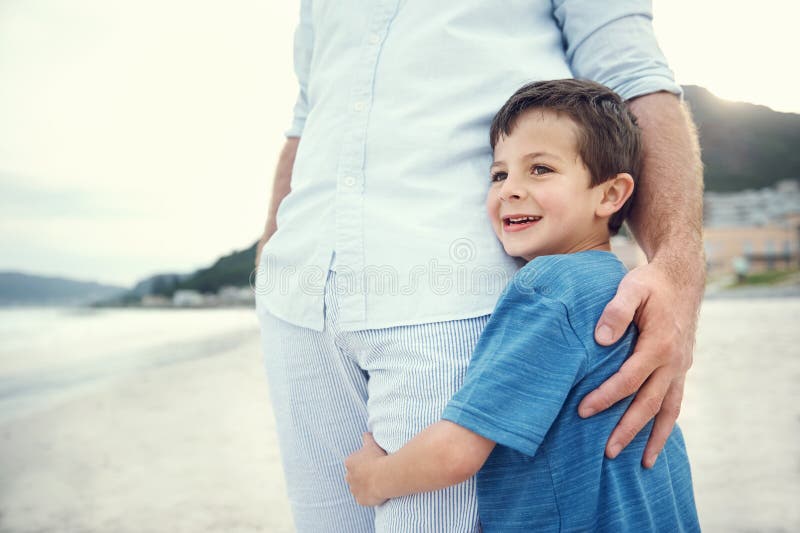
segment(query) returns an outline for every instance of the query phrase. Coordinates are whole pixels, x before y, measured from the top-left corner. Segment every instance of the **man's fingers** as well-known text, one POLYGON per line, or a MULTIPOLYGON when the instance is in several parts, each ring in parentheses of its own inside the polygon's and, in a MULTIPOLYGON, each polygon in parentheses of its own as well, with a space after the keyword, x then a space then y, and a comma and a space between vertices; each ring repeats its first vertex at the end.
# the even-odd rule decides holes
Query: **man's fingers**
POLYGON ((615 458, 622 449, 626 447, 641 430, 660 410, 665 396, 670 385, 670 377, 666 370, 657 370, 648 380, 638 393, 609 438, 606 449, 606 456, 611 459, 615 458))
POLYGON ((630 280, 626 276, 620 284, 617 292, 613 299, 607 304, 597 324, 595 331, 595 340, 602 345, 611 345, 619 339, 632 321, 637 310, 646 298, 647 288, 637 282, 630 280))
MULTIPOLYGON (((627 397, 636 392, 645 380, 652 374, 656 367, 652 359, 648 359, 645 354, 648 350, 645 338, 644 352, 634 352, 617 372, 608 379, 598 388, 593 391, 583 399, 579 406, 578 413, 583 418, 589 417, 610 407, 622 399, 627 397)), ((640 338, 638 346, 642 344, 644 339, 640 338)))
POLYGON ((656 461, 672 431, 679 415, 683 396, 685 378, 681 378, 671 384, 664 399, 660 410, 656 418, 642 458, 642 465, 646 468, 652 468, 656 461))

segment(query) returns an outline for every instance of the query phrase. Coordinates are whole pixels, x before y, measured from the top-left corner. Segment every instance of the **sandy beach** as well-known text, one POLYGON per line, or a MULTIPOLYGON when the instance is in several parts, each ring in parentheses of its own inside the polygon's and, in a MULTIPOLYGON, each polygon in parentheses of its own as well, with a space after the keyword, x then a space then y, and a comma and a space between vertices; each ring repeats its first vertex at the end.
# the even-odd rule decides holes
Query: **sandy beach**
MULTIPOLYGON (((0 532, 167 532, 290 532, 292 527, 261 359, 261 348, 255 316, 246 310, 230 310, 230 323, 239 325, 213 334, 228 339, 207 353, 187 343, 177 345, 191 356, 158 359, 158 364, 135 367, 98 382, 50 405, 0 423, 0 532)), ((797 357, 800 298, 715 300, 704 303, 694 367, 689 377, 681 422, 691 457, 698 508, 704 531, 797 531, 800 527, 800 391, 800 361, 797 357)), ((202 346, 216 346, 205 338, 202 346)))
POLYGON ((261 359, 260 339, 254 315, 242 314, 245 328, 230 349, 133 372, 100 385, 57 406, 1 425, 0 434, 0 532, 186 532, 286 532, 293 531, 261 359))

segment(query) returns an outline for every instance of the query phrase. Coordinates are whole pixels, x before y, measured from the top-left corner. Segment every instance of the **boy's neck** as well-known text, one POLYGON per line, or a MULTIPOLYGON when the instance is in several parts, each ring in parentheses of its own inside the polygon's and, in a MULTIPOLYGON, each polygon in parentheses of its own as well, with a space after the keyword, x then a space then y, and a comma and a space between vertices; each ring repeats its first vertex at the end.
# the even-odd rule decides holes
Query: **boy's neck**
MULTIPOLYGON (((557 254, 548 254, 551 255, 562 255, 578 253, 588 251, 611 251, 610 241, 609 237, 604 239, 585 243, 578 245, 566 250, 557 252, 557 254)), ((531 257, 524 257, 525 261, 530 261, 539 256, 533 256, 531 257)))
MULTIPOLYGON (((610 240, 607 240, 603 242, 579 251, 588 251, 592 250, 611 251, 610 240)), ((575 253, 577 252, 573 252, 571 253, 575 253)))

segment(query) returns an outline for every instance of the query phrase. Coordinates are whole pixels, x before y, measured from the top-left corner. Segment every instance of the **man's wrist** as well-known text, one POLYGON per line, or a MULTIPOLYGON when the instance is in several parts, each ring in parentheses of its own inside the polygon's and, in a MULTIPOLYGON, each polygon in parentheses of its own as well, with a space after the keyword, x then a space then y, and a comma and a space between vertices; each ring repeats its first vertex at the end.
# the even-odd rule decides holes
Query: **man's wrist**
POLYGON ((665 246, 656 250, 649 262, 662 268, 671 277, 677 277, 677 280, 692 285, 692 286, 705 284, 705 256, 703 248, 684 244, 683 246, 665 246))

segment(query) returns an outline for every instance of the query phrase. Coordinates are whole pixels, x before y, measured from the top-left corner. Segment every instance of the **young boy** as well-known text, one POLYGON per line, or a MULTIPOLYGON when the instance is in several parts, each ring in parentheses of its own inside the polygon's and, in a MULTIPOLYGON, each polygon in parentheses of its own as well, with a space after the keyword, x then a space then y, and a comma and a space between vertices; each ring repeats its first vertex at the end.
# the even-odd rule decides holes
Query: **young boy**
POLYGON ((349 457, 345 464, 351 491, 360 505, 377 505, 389 498, 438 489, 466 481, 477 472, 478 509, 484 532, 538 531, 699 531, 688 460, 680 428, 676 426, 652 470, 639 465, 652 421, 614 461, 604 458, 606 439, 632 398, 590 419, 578 418, 578 401, 618 370, 635 345, 637 331, 633 325, 617 344, 606 348, 594 342, 594 327, 605 305, 611 300, 626 270, 610 251, 609 238, 616 233, 630 210, 635 178, 641 170, 641 138, 635 119, 619 96, 597 83, 575 80, 560 80, 528 84, 517 91, 494 116, 490 137, 494 155, 487 204, 489 218, 507 253, 529 261, 506 287, 475 349, 463 385, 444 409, 441 421, 425 429, 395 453, 388 455, 365 433, 363 448, 349 457))

